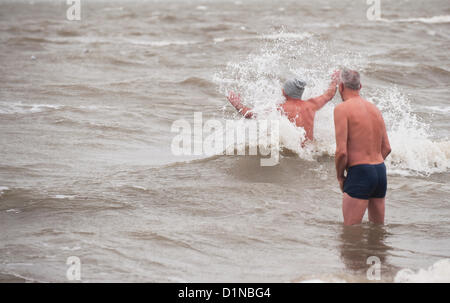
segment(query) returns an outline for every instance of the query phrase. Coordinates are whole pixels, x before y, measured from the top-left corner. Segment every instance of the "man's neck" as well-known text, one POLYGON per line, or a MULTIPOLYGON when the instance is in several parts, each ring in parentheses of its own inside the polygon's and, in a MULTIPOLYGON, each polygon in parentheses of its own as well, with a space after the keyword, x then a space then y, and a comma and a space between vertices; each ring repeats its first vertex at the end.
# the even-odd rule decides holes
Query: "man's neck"
POLYGON ((359 92, 357 91, 350 91, 344 94, 342 100, 343 98, 343 102, 348 101, 346 100, 352 99, 358 97, 359 97, 359 92))
POLYGON ((301 99, 291 98, 292 97, 287 97, 285 102, 294 102, 303 101, 301 99))

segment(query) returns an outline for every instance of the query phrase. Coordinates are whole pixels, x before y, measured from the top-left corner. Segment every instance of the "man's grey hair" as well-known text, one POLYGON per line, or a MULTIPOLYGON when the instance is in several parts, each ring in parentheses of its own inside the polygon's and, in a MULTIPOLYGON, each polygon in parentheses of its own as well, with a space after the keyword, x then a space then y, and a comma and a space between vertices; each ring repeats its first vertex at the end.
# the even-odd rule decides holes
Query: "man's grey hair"
POLYGON ((354 90, 359 90, 361 86, 359 73, 356 71, 345 68, 341 70, 340 77, 341 82, 343 83, 345 87, 354 90))

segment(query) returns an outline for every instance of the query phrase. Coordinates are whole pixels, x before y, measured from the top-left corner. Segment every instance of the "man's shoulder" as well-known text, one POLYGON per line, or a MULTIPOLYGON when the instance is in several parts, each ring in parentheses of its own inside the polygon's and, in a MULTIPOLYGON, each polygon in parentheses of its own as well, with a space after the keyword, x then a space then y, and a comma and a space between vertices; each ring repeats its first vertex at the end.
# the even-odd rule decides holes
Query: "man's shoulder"
POLYGON ((348 105, 344 102, 342 102, 335 106, 334 111, 335 114, 339 114, 344 113, 345 109, 347 106, 348 105))
POLYGON ((381 114, 381 112, 379 108, 373 103, 372 102, 365 99, 362 99, 365 103, 370 109, 378 114, 381 114))

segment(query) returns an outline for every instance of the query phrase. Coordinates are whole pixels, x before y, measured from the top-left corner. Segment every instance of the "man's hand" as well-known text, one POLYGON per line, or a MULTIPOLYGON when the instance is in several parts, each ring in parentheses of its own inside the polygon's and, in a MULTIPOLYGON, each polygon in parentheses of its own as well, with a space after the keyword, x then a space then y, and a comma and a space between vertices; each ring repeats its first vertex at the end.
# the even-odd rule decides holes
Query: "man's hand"
POLYGON ((332 81, 333 82, 337 84, 335 85, 339 84, 340 80, 340 70, 335 70, 332 75, 331 77, 332 81))
POLYGON ((239 113, 243 115, 245 119, 246 118, 249 119, 253 117, 253 112, 252 114, 251 109, 245 106, 241 103, 241 98, 240 94, 238 95, 231 91, 229 94, 229 96, 227 98, 232 105, 237 109, 239 113))
POLYGON ((232 105, 236 108, 241 104, 241 98, 240 94, 238 95, 236 95, 232 90, 229 94, 229 96, 227 98, 232 105))
POLYGON ((337 85, 339 84, 340 78, 340 71, 336 69, 331 76, 332 81, 330 83, 329 87, 325 93, 323 95, 306 100, 315 104, 316 110, 317 110, 321 109, 324 105, 332 99, 336 93, 337 89, 337 85))

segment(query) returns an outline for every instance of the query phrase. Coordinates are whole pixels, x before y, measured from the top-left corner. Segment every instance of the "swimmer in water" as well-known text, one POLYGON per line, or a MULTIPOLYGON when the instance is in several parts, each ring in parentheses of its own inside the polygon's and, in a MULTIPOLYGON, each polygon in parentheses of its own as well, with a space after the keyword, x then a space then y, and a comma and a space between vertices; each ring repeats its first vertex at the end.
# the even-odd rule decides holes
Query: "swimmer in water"
MULTIPOLYGON (((285 97, 285 102, 279 106, 279 110, 293 123, 298 127, 304 128, 307 140, 313 140, 313 133, 315 113, 334 97, 337 89, 339 71, 335 71, 332 76, 332 80, 327 90, 323 95, 305 100, 302 100, 302 96, 306 83, 297 79, 293 79, 286 81, 282 89, 283 96, 285 97)), ((232 92, 229 93, 228 100, 245 118, 253 118, 254 114, 251 109, 242 104, 239 96, 232 92)))

